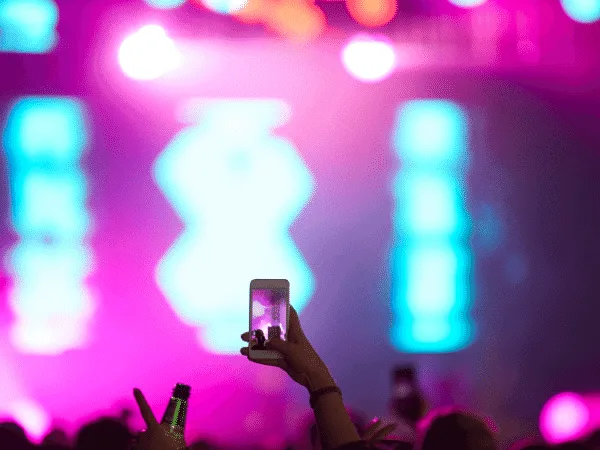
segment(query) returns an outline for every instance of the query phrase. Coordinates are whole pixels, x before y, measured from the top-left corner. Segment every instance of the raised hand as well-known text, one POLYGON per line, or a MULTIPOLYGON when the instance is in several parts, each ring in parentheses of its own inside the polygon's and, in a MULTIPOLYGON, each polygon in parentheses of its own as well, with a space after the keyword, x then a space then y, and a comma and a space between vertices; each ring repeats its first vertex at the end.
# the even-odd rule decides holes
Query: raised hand
MULTIPOLYGON (((290 306, 290 314, 289 327, 286 341, 276 337, 266 344, 267 349, 279 351, 284 357, 281 359, 265 359, 251 360, 257 363, 273 366, 277 366, 286 371, 293 380, 304 386, 311 391, 327 385, 333 384, 328 369, 306 337, 301 327, 298 315, 294 308, 290 306)), ((247 332, 241 335, 242 340, 246 342, 250 342, 250 333, 247 332)), ((249 357, 249 348, 245 347, 240 350, 242 354, 249 357)))
POLYGON ((398 424, 391 424, 384 426, 379 418, 375 418, 368 426, 364 431, 362 437, 364 441, 374 442, 385 439, 386 437, 394 431, 398 424))
POLYGON ((134 391, 134 396, 139 407, 142 416, 147 426, 147 430, 142 432, 139 437, 139 441, 137 446, 137 450, 184 450, 186 447, 185 440, 181 436, 171 433, 168 426, 158 422, 146 400, 142 392, 137 387, 134 391))

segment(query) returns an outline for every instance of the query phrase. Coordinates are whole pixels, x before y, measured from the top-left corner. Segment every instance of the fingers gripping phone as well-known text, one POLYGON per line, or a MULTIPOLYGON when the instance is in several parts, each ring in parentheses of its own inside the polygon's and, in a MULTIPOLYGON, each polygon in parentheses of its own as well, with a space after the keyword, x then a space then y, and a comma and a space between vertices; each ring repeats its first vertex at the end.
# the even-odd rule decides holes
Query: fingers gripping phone
POLYGON ((289 322, 289 281, 284 279, 255 279, 250 282, 250 330, 249 359, 279 359, 283 356, 275 350, 267 350, 266 344, 276 336, 286 341, 289 322))

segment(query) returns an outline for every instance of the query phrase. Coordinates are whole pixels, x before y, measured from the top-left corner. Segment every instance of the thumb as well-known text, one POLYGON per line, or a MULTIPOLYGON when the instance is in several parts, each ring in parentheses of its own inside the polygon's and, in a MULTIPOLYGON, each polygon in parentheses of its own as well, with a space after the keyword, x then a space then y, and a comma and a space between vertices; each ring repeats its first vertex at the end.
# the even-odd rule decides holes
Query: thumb
POLYGON ((274 350, 275 350, 281 353, 282 355, 287 356, 290 354, 290 350, 289 343, 285 341, 278 337, 276 337, 267 342, 266 345, 267 349, 274 350))

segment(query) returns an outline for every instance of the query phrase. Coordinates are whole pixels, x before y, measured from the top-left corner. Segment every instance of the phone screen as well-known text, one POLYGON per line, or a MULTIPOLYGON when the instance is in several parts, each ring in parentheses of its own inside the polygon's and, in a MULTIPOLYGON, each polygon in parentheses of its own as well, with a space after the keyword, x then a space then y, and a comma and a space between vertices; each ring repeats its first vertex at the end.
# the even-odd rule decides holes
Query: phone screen
POLYGON ((253 357, 261 357, 276 358, 281 356, 278 352, 268 351, 265 346, 272 338, 278 337, 285 341, 287 334, 287 317, 289 302, 289 288, 283 287, 270 287, 260 286, 251 289, 250 315, 251 319, 251 333, 250 352, 253 357))
POLYGON ((394 398, 404 398, 408 397, 413 394, 416 389, 415 383, 415 379, 414 368, 410 366, 406 366, 402 367, 396 367, 393 377, 394 389, 394 398))
POLYGON ((421 396, 417 384, 414 367, 410 366, 400 366, 395 368, 393 374, 392 411, 395 416, 413 424, 417 422, 422 416, 422 405, 421 396))

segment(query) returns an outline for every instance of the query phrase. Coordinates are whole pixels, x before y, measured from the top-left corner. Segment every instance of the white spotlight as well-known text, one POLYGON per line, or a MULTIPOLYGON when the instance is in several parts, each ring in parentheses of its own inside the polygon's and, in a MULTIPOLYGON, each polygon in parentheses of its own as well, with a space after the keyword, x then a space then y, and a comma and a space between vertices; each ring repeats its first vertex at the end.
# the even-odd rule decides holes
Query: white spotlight
POLYGON ((121 45, 119 50, 118 57, 120 65, 124 73, 131 78, 139 80, 152 80, 160 77, 170 71, 178 67, 181 62, 182 57, 173 40, 168 37, 165 30, 161 27, 157 25, 148 25, 126 38, 121 45))

